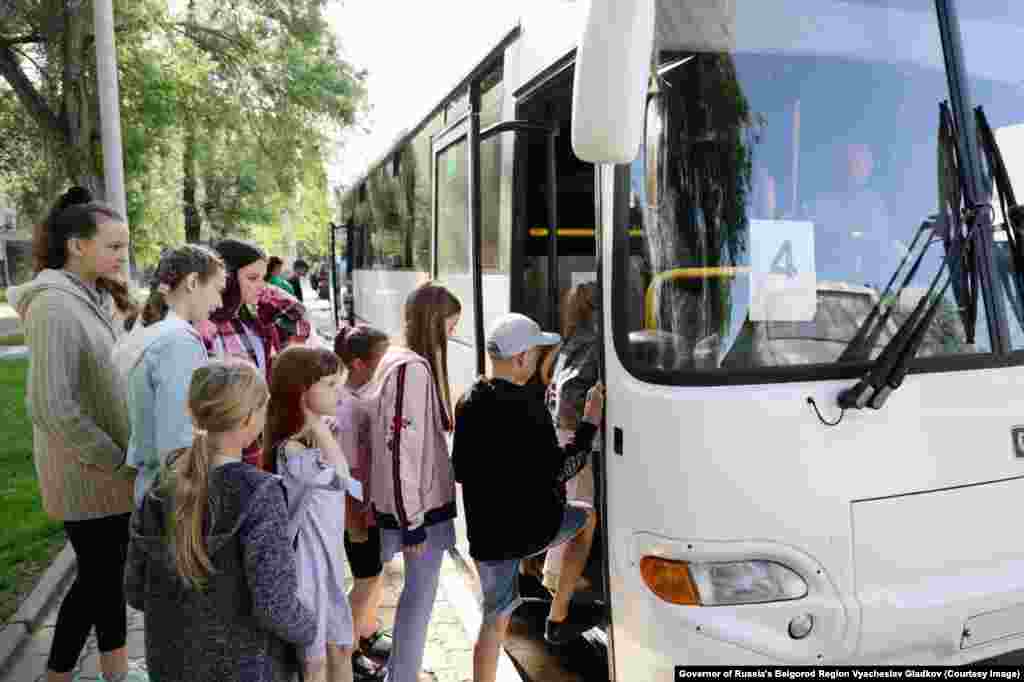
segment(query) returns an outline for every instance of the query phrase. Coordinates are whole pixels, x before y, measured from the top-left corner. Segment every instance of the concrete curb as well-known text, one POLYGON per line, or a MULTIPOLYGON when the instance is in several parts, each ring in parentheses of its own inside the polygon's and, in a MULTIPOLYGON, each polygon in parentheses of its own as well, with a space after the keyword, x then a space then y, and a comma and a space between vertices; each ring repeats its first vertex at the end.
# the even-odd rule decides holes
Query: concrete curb
POLYGON ((49 567, 31 593, 22 603, 0 633, 0 676, 13 663, 25 642, 35 629, 41 624, 46 613, 74 573, 76 565, 75 553, 68 542, 49 567))
POLYGON ((3 677, 14 660, 17 654, 28 637, 28 629, 21 623, 12 623, 5 626, 0 632, 0 677, 3 677))

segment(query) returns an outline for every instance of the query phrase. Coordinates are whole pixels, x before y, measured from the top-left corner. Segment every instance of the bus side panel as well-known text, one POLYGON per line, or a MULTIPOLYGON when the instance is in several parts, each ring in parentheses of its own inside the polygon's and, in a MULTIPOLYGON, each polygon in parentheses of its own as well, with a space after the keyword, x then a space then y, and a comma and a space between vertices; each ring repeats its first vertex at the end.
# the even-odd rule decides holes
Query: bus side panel
POLYGON ((608 429, 622 428, 622 456, 609 452, 607 469, 614 640, 618 679, 639 679, 674 664, 722 664, 740 662, 914 664, 959 665, 1024 647, 1024 623, 989 625, 1024 602, 1024 540, 1006 531, 1005 520, 1020 497, 1022 464, 1012 461, 1010 429, 1020 419, 1012 414, 1013 394, 1009 388, 994 391, 993 372, 1021 374, 1019 369, 914 376, 889 403, 891 414, 846 414, 846 430, 828 429, 800 409, 807 395, 827 405, 846 382, 746 387, 650 387, 630 377, 613 354, 608 354, 608 429), (809 585, 806 598, 771 603, 707 607, 674 605, 659 599, 643 581, 639 566, 644 555, 693 562, 770 560, 792 567, 809 585), (1006 407, 986 410, 985 426, 967 410, 923 409, 924 395, 945 396, 950 407, 967 395, 978 396, 981 385, 1006 407), (788 637, 788 624, 807 613, 814 617, 813 633, 802 641, 788 637), (979 642, 965 635, 980 618, 992 632, 979 642))

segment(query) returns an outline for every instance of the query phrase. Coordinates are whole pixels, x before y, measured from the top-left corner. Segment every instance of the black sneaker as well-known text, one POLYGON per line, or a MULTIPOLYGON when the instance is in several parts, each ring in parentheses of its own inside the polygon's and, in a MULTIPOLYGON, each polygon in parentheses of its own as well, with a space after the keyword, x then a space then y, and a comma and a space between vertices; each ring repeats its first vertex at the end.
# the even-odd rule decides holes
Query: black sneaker
POLYGON ((577 610, 574 614, 571 609, 571 617, 563 621, 546 620, 544 638, 547 643, 554 645, 562 645, 570 642, 579 637, 585 632, 603 623, 603 616, 597 609, 577 610))

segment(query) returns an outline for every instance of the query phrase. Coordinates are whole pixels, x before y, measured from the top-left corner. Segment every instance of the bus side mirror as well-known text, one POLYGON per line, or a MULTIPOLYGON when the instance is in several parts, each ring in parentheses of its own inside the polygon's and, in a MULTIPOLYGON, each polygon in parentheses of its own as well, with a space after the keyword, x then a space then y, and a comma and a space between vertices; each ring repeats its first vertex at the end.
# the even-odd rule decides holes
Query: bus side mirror
POLYGON ((578 45, 574 77, 571 144, 577 157, 591 163, 630 163, 635 159, 643 137, 645 107, 654 36, 654 0, 591 0, 583 34, 578 45))

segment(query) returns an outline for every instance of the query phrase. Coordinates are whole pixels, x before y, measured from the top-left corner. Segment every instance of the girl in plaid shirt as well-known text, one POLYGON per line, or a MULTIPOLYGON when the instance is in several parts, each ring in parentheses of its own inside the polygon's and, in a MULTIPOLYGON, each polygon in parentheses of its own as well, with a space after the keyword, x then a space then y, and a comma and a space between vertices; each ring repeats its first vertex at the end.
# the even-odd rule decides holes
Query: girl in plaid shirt
MULTIPOLYGON (((273 358, 291 342, 304 342, 310 335, 310 324, 305 319, 305 307, 293 297, 275 287, 268 287, 264 281, 268 259, 264 251, 250 242, 229 238, 216 243, 215 249, 223 259, 227 270, 226 287, 223 296, 223 307, 211 314, 209 321, 199 325, 198 329, 211 356, 219 358, 236 357, 246 359, 263 371, 269 384, 273 358)), ((258 466, 260 445, 257 440, 242 453, 245 462, 258 466)))

